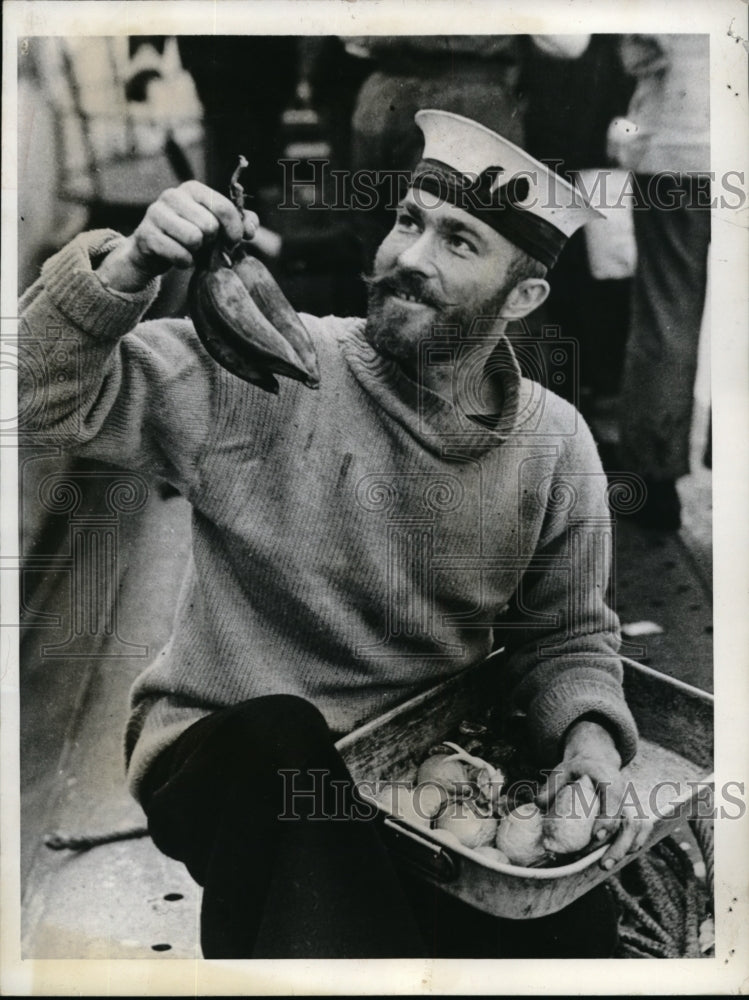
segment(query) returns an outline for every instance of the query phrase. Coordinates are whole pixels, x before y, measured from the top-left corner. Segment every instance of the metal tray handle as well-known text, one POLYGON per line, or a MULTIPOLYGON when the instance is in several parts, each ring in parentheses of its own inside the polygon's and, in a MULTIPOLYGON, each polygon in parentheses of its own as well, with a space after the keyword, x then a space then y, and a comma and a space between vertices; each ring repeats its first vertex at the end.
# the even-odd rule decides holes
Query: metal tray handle
POLYGON ((445 848, 422 836, 412 828, 399 822, 394 817, 386 816, 383 820, 387 841, 399 860, 425 874, 441 882, 451 882, 457 879, 459 872, 459 859, 445 848))

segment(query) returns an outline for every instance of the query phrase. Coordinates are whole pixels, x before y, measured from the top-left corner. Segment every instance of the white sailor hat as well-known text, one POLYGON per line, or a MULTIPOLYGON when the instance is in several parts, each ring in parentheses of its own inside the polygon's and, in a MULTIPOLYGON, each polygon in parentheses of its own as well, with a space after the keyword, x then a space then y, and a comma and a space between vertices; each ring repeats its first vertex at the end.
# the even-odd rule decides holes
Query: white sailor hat
POLYGON ((424 148, 421 160, 412 175, 410 186, 425 190, 480 219, 528 254, 548 267, 553 266, 567 240, 577 229, 602 215, 587 203, 575 187, 520 148, 479 123, 450 112, 429 109, 416 112, 415 121, 424 134, 424 148))

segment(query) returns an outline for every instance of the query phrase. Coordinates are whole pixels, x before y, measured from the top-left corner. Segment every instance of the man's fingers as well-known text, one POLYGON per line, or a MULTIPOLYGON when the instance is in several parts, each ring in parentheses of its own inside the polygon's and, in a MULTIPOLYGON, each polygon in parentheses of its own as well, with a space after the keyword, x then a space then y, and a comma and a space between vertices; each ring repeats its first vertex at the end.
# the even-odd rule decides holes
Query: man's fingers
POLYGON ((619 818, 619 830, 611 844, 600 861, 601 866, 607 870, 611 869, 622 860, 628 854, 632 854, 641 849, 649 838, 654 823, 651 818, 643 818, 631 809, 622 812, 619 818))
POLYGON ((600 811, 594 827, 594 836, 602 840, 606 838, 599 836, 601 830, 605 831, 607 836, 619 826, 622 792, 622 785, 617 774, 616 780, 602 781, 597 784, 596 788, 600 804, 600 811))
POLYGON ((653 818, 644 819, 637 820, 635 826, 635 835, 629 852, 637 851, 643 848, 651 835, 655 825, 653 818))
POLYGON ((192 266, 194 262, 191 253, 177 241, 152 225, 144 225, 138 229, 133 236, 138 253, 146 268, 158 273, 165 270, 170 266, 185 268, 192 266))
POLYGON ((600 805, 600 811, 592 827, 592 838, 594 845, 609 842, 600 860, 602 867, 607 870, 612 869, 624 859, 626 855, 640 850, 647 842, 653 828, 653 820, 638 801, 627 797, 627 788, 619 767, 613 767, 608 760, 601 760, 586 754, 572 754, 547 775, 547 780, 536 796, 536 803, 542 811, 550 810, 558 794, 565 785, 586 776, 594 782, 600 805))
POLYGON ((162 273, 171 266, 186 268, 194 264, 194 256, 207 241, 215 239, 222 228, 230 242, 238 243, 242 238, 253 239, 260 223, 254 211, 240 213, 230 200, 197 181, 190 181, 175 188, 166 189, 148 209, 143 220, 133 235, 133 242, 136 253, 134 265, 145 273, 152 274, 162 273))
POLYGON ((601 860, 601 865, 605 870, 610 870, 624 858, 628 852, 634 840, 635 832, 632 822, 627 817, 622 817, 619 831, 601 860))
POLYGON ((602 782, 596 787, 600 805, 600 810, 592 829, 592 837, 595 842, 602 843, 613 838, 620 830, 622 824, 621 809, 621 791, 618 782, 602 782))
MULTIPOLYGON (((179 214, 170 207, 158 201, 151 208, 148 222, 159 231, 179 244, 191 253, 198 251, 203 244, 206 233, 197 222, 179 214)), ((212 216, 214 220, 214 230, 218 230, 218 221, 212 216)), ((209 215, 208 211, 201 208, 201 212, 209 215)), ((200 220, 207 226, 205 220, 200 220)))
POLYGON ((193 200, 207 209, 218 219, 227 236, 231 241, 238 242, 244 237, 244 221, 237 210, 236 206, 229 199, 205 185, 197 181, 187 181, 178 189, 188 194, 193 200))
MULTIPOLYGON (((214 213, 214 209, 226 210, 226 205, 221 201, 210 198, 199 188, 191 188, 187 185, 183 185, 178 188, 169 189, 163 193, 160 199, 183 218, 193 223, 206 235, 215 237, 222 223, 218 215, 214 213), (210 202, 210 207, 206 207, 205 201, 210 202), (200 200, 195 199, 196 193, 200 200)), ((259 218, 255 212, 243 209, 241 222, 245 239, 250 240, 255 236, 259 226, 259 218)), ((230 212, 227 208, 227 215, 232 226, 238 214, 233 204, 230 212)), ((213 195, 218 194, 206 188, 213 195)))
POLYGON ((165 190, 159 200, 154 204, 154 208, 160 205, 167 206, 169 210, 178 217, 194 225, 200 233, 211 237, 219 233, 220 223, 216 215, 202 204, 194 199, 183 187, 165 190))

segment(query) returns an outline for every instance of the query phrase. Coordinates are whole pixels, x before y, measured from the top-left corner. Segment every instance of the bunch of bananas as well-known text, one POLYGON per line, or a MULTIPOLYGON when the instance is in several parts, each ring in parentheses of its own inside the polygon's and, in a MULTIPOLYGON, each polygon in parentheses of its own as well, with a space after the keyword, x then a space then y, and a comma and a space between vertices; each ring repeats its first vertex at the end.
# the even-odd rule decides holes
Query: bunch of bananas
MULTIPOLYGON (((197 333, 205 348, 217 362, 237 377, 277 394, 279 386, 274 374, 297 380, 311 388, 319 388, 320 374, 314 345, 308 332, 264 264, 249 252, 245 243, 229 246, 219 239, 198 258, 188 291, 189 310, 197 333)), ((237 177, 248 161, 242 157, 230 185, 230 196, 242 214, 244 193, 237 177)))

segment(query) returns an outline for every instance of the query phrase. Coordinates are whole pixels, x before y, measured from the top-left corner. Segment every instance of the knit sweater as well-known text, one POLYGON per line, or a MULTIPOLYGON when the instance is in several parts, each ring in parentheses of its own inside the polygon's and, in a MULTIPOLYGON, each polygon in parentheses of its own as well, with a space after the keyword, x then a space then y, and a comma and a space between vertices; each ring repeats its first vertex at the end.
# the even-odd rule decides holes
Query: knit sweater
MULTIPOLYGON (((222 707, 268 693, 295 693, 317 704, 337 737, 417 692, 483 660, 498 643, 508 648, 501 665, 507 710, 525 716, 538 761, 552 767, 561 757, 564 733, 577 718, 593 713, 607 724, 625 761, 636 751, 636 730, 622 695, 617 619, 604 602, 610 550, 605 478, 588 428, 570 405, 522 376, 504 337, 490 356, 495 388, 504 401, 498 419, 473 419, 467 404, 477 370, 461 372, 459 347, 444 344, 429 357, 438 365, 452 350, 457 400, 449 401, 416 384, 368 345, 362 319, 301 317, 317 345, 323 384, 317 393, 284 379, 278 397, 247 384, 217 366, 202 347, 189 320, 138 321, 156 294, 156 283, 137 295, 105 289, 92 269, 119 238, 105 231, 82 235, 51 259, 21 303, 24 333, 38 340, 63 334, 80 343, 80 377, 76 378, 71 353, 46 352, 49 375, 43 419, 46 432, 76 453, 171 482, 192 504, 192 553, 169 643, 133 685, 126 748, 130 789, 136 797, 143 776, 156 755, 196 720, 222 707)), ((22 407, 36 387, 23 381, 24 365, 19 368, 22 407)))

